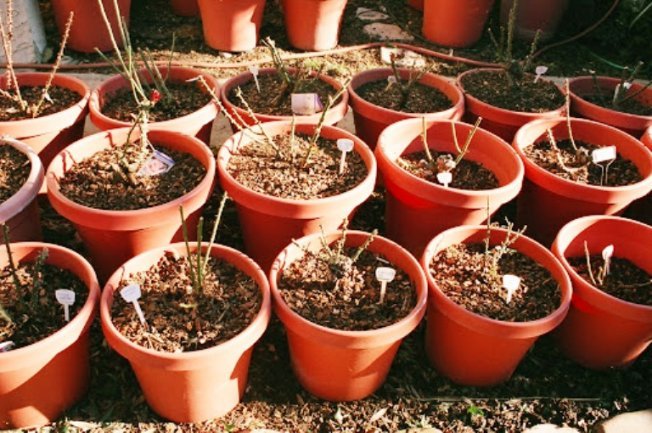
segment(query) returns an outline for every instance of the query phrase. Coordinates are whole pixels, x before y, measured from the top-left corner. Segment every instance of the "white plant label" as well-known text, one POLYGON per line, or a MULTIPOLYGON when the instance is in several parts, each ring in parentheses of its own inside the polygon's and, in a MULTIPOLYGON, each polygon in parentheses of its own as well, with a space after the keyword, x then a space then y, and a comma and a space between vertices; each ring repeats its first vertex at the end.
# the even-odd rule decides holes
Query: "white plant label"
POLYGON ((354 147, 354 142, 349 139, 337 139, 337 148, 341 151, 341 156, 339 170, 339 174, 343 174, 346 161, 346 154, 352 151, 354 147))
POLYGON ((293 114, 302 115, 312 115, 320 111, 323 107, 320 99, 318 94, 314 93, 307 93, 301 94, 293 93, 291 96, 291 106, 293 114))
POLYGON ((15 347, 15 343, 11 341, 5 341, 7 342, 0 343, 0 353, 7 352, 11 350, 15 347))
POLYGON ((521 283, 521 278, 517 276, 510 274, 505 274, 503 278, 502 284, 507 293, 507 297, 506 302, 508 304, 511 302, 513 295, 519 288, 521 283))
POLYGON ((598 164, 615 160, 617 156, 617 151, 616 146, 607 146, 594 150, 591 155, 592 156, 592 160, 594 164, 598 164))
POLYGON ((453 176, 451 172, 442 172, 437 174, 437 181, 445 187, 448 187, 451 182, 452 184, 453 176))
POLYGON ((258 79, 259 69, 257 66, 250 66, 248 70, 252 73, 254 80, 258 93, 260 93, 260 88, 258 79))
POLYGON ((604 261, 605 265, 605 273, 608 275, 610 271, 610 264, 614 251, 614 245, 607 245, 602 251, 602 257, 604 261))
POLYGON ((150 177, 159 175, 164 174, 170 171, 175 164, 175 161, 170 157, 162 152, 155 150, 152 155, 143 165, 138 172, 138 176, 143 176, 150 177))
POLYGON ((380 48, 380 53, 381 61, 387 64, 391 64, 392 60, 392 56, 397 55, 399 54, 399 50, 395 48, 383 47, 380 48))
POLYGON ((146 321, 144 315, 138 302, 142 294, 141 291, 141 287, 137 284, 131 284, 122 289, 120 292, 121 297, 128 303, 132 303, 140 320, 141 324, 145 325, 146 321))
POLYGON ((392 85, 397 84, 397 78, 393 75, 389 76, 387 78, 388 85, 392 85))
POLYGON ((387 286, 389 282, 393 281, 396 275, 396 270, 392 268, 386 267, 378 267, 375 272, 376 279, 381 283, 381 287, 379 303, 383 303, 386 294, 387 286))
POLYGON ((543 75, 547 73, 548 69, 548 67, 546 66, 540 65, 542 66, 537 66, 535 69, 535 73, 536 75, 534 81, 534 83, 537 83, 541 77, 543 75))
POLYGON ((69 307, 74 305, 76 296, 74 291, 65 289, 59 289, 55 291, 55 295, 57 302, 64 306, 64 313, 66 322, 70 321, 69 307))

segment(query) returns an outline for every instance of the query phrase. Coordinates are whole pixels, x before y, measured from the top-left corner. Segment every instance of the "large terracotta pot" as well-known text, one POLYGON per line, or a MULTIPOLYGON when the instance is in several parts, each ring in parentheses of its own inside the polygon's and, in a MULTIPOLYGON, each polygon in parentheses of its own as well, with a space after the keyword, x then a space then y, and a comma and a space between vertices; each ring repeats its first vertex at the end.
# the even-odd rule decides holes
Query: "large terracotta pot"
POLYGON ((257 43, 264 12, 266 0, 198 0, 199 7, 201 14, 204 37, 207 44, 216 50, 238 52, 249 51, 255 48, 257 43))
POLYGON ((439 45, 450 47, 467 47, 475 44, 481 38, 484 26, 495 0, 424 0, 424 12, 422 32, 425 38, 439 45))
POLYGON ((341 23, 346 5, 348 0, 282 0, 282 5, 289 42, 293 47, 307 51, 323 51, 337 47, 341 23))
MULTIPOLYGON (((554 35, 570 0, 528 0, 526 1, 519 1, 515 24, 515 33, 518 37, 529 41, 533 40, 537 32, 540 31, 540 40, 545 41, 551 39, 554 35)), ((514 0, 502 0, 500 6, 500 23, 507 29, 510 11, 514 4, 514 0)))

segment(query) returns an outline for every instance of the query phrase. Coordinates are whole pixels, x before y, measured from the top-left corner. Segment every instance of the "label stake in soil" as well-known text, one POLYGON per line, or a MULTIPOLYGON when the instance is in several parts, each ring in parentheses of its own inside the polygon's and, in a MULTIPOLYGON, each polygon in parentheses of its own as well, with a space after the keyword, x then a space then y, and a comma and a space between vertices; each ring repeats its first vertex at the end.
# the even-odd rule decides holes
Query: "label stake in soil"
POLYGON ((143 164, 138 172, 138 176, 144 176, 151 177, 160 175, 169 172, 175 164, 175 161, 169 156, 158 150, 154 150, 151 156, 143 164))
POLYGON ((381 284, 380 296, 379 303, 383 303, 386 294, 387 284, 392 281, 393 281, 396 275, 396 270, 392 268, 386 267, 380 267, 376 269, 375 274, 376 278, 381 284))
POLYGON ((141 289, 140 285, 136 284, 130 284, 121 290, 120 294, 125 301, 129 303, 132 303, 134 307, 139 318, 140 323, 145 326, 147 323, 138 301, 141 296, 141 289))
POLYGON ((344 169, 346 164, 346 154, 352 151, 354 147, 354 142, 349 139, 337 139, 337 145, 338 149, 342 152, 340 161, 339 172, 340 175, 344 173, 344 169))
POLYGON ((447 188, 452 181, 453 177, 451 172, 441 172, 437 174, 437 181, 447 188))
POLYGON ((616 146, 609 146, 594 150, 591 155, 593 164, 600 166, 601 172, 601 178, 600 185, 608 184, 608 171, 611 164, 616 160, 617 156, 617 151, 616 146), (603 166, 602 163, 606 163, 607 163, 603 166))
POLYGON ((521 282, 521 278, 517 276, 510 274, 504 274, 502 280, 502 286, 506 291, 507 295, 505 300, 508 305, 510 303, 515 292, 519 289, 521 282))
POLYGON ((11 341, 5 341, 7 342, 0 343, 0 353, 2 353, 7 352, 11 350, 15 347, 15 343, 11 341))
POLYGON ((64 289, 60 289, 55 291, 55 295, 56 299, 64 308, 64 313, 65 321, 68 322, 70 321, 69 307, 75 304, 75 292, 71 290, 64 289))
POLYGON ((609 245, 603 249, 602 253, 602 257, 604 261, 605 276, 606 275, 608 275, 610 271, 611 258, 612 258, 614 251, 614 247, 613 245, 609 245))
POLYGON ((534 83, 537 83, 541 78, 548 70, 548 67, 543 65, 539 66, 538 65, 535 69, 535 73, 536 75, 534 81, 534 83))
POLYGON ((257 89, 258 93, 260 93, 260 87, 258 79, 259 69, 257 66, 251 66, 249 69, 249 70, 252 74, 254 79, 255 85, 257 89))
POLYGON ((312 115, 322 110, 324 105, 322 104, 318 94, 314 93, 292 93, 291 96, 291 107, 293 113, 299 115, 312 115))

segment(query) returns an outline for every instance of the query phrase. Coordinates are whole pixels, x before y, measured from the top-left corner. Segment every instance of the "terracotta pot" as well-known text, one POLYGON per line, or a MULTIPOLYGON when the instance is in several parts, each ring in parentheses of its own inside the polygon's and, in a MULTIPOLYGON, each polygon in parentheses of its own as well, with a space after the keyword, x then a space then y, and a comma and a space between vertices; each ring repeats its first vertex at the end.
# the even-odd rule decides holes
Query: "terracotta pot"
MULTIPOLYGON (((464 112, 464 98, 459 88, 446 78, 430 73, 424 74, 419 83, 439 90, 447 96, 453 106, 447 110, 431 113, 409 113, 387 109, 364 100, 356 93, 356 89, 368 83, 377 81, 386 80, 388 76, 393 76, 392 68, 379 68, 361 72, 355 75, 348 89, 350 96, 351 106, 354 112, 354 118, 356 129, 356 134, 374 150, 380 133, 388 126, 401 120, 410 118, 447 119, 460 120, 464 112)), ((407 69, 399 69, 399 73, 402 79, 409 79, 411 71, 407 69)))
POLYGON ((424 12, 422 32, 425 38, 439 45, 451 47, 467 47, 475 44, 482 35, 485 23, 492 8, 494 0, 424 0, 424 12))
POLYGON ((536 120, 522 127, 516 135, 513 145, 525 165, 525 173, 526 179, 523 190, 518 199, 518 221, 520 225, 527 225, 529 235, 546 245, 550 245, 563 225, 574 219, 589 215, 613 215, 619 213, 633 201, 649 193, 652 188, 652 154, 637 140, 625 133, 612 127, 587 120, 573 118, 571 123, 575 141, 582 141, 599 146, 616 146, 618 152, 623 158, 631 160, 639 170, 643 180, 634 184, 620 187, 607 187, 582 184, 563 179, 540 167, 525 156, 524 149, 546 136, 546 131, 550 128, 558 141, 569 138, 565 118, 536 120))
POLYGON ((265 0, 198 0, 203 26, 204 37, 207 44, 217 50, 239 52, 252 50, 256 47, 266 2, 265 0))
MULTIPOLYGON (((76 253, 60 246, 42 243, 12 243, 11 248, 15 263, 34 261, 41 250, 47 248, 49 253, 46 263, 71 271, 83 281, 89 292, 86 300, 78 298, 77 303, 84 303, 77 315, 65 326, 53 334, 33 344, 0 354, 0 429, 35 427, 47 424, 55 420, 85 394, 89 379, 89 329, 95 314, 95 309, 100 293, 96 275, 89 263, 82 257, 76 253)), ((0 267, 5 267, 8 263, 5 248, 0 249, 0 267)))
MULTIPOLYGON (((569 83, 571 93, 572 105, 572 110, 582 117, 612 126, 620 129, 636 137, 643 135, 646 129, 652 125, 652 116, 646 116, 630 114, 611 109, 605 108, 590 102, 583 98, 586 96, 595 94, 594 78, 590 76, 572 78, 569 83)), ((616 86, 620 83, 620 79, 607 77, 596 77, 599 87, 608 101, 612 100, 616 86)), ((652 88, 648 88, 640 94, 634 99, 646 105, 652 106, 652 88)), ((629 91, 630 94, 638 91, 644 86, 639 83, 634 83, 629 91)))
MULTIPOLYGON (((275 311, 286 329, 293 370, 299 381, 306 390, 320 398, 333 401, 349 401, 362 399, 373 393, 383 384, 403 338, 416 328, 424 315, 427 296, 426 281, 418 262, 405 250, 398 245, 382 237, 376 237, 369 247, 368 251, 382 254, 393 266, 406 272, 415 286, 417 294, 417 303, 407 316, 392 325, 368 331, 346 331, 329 328, 311 322, 294 312, 284 301, 277 287, 279 276, 287 266, 302 256, 303 252, 295 245, 290 245, 279 254, 274 263, 269 276, 275 311)), ((365 242, 370 234, 357 231, 348 231, 346 245, 356 247, 365 242)), ((313 251, 319 250, 321 246, 320 233, 299 239, 298 243, 313 251)), ((331 244, 342 237, 340 232, 326 235, 327 242, 331 244)))
MULTIPOLYGON (((627 209, 625 215, 626 217, 634 219, 649 225, 652 225, 652 193, 649 193, 644 197, 632 203, 627 209)), ((652 125, 646 132, 641 139, 642 143, 652 152, 652 125)))
POLYGON ((30 164, 30 172, 28 178, 18 191, 8 199, 0 204, 0 221, 8 225, 11 242, 34 241, 41 240, 40 213, 36 199, 44 181, 44 171, 42 163, 38 156, 30 147, 19 141, 4 136, 0 141, 0 146, 5 145, 12 146, 27 156, 30 164))
MULTIPOLYGON (((386 197, 385 220, 387 235, 419 257, 428 242, 441 231, 460 225, 481 223, 487 219, 487 202, 491 215, 502 205, 515 197, 520 191, 524 174, 523 166, 513 149, 500 138, 482 129, 478 129, 465 158, 479 163, 494 173, 499 182, 499 187, 491 190, 475 191, 446 187, 426 181, 399 167, 396 161, 401 155, 423 151, 423 144, 421 139, 422 119, 409 119, 390 125, 380 136, 375 153, 387 192, 386 197)), ((446 120, 429 120, 427 124, 429 148, 456 154, 452 135, 451 122, 446 120)), ((456 129, 459 140, 463 143, 473 126, 463 123, 456 123, 456 129)))
POLYGON ((585 256, 584 244, 586 243, 591 254, 599 254, 607 245, 615 245, 614 257, 626 258, 648 273, 652 275, 652 263, 650 259, 649 249, 652 244, 652 227, 628 219, 602 216, 589 216, 572 221, 564 226, 558 235, 552 247, 552 251, 559 259, 570 275, 573 285, 573 300, 568 316, 556 332, 556 337, 563 352, 577 362, 589 368, 602 369, 627 365, 635 360, 649 345, 652 340, 652 306, 631 303, 612 296, 595 287, 577 273, 568 263, 567 258, 585 256))
POLYGON ((282 0, 282 5, 289 42, 295 48, 307 51, 323 51, 337 47, 339 34, 347 0, 282 0))
POLYGON ((178 207, 183 206, 185 213, 188 217, 188 232, 191 237, 196 231, 197 220, 213 188, 215 173, 215 160, 209 148, 198 139, 175 132, 163 130, 151 130, 148 136, 154 145, 189 153, 206 167, 206 176, 196 187, 183 196, 162 205, 138 210, 119 211, 90 208, 74 202, 60 192, 59 180, 76 163, 112 146, 123 146, 129 129, 121 129, 97 133, 78 141, 67 148, 56 157, 48 169, 46 176, 49 200, 56 211, 74 224, 90 254, 91 261, 98 273, 100 281, 104 281, 115 269, 130 258, 147 250, 182 240, 181 225, 178 207))
MULTIPOLYGON (((211 257, 219 258, 231 264, 255 280, 260 289, 263 298, 260 310, 247 328, 231 339, 211 348, 195 351, 180 353, 163 352, 145 348, 130 341, 119 332, 112 323, 111 310, 116 291, 123 279, 134 273, 146 271, 156 264, 166 251, 174 251, 180 255, 186 256, 186 249, 183 242, 148 251, 135 257, 124 264, 111 276, 104 289, 100 306, 102 329, 110 346, 129 361, 149 406, 159 415, 174 422, 184 423, 199 422, 225 415, 238 404, 246 389, 252 349, 267 327, 271 313, 271 304, 268 281, 261 269, 248 257, 234 249, 216 244, 211 248, 211 257)), ((203 243, 202 252, 207 251, 208 243, 203 243)), ((197 251, 194 245, 190 251, 197 251)))
MULTIPOLYGON (((541 30, 540 40, 545 41, 551 39, 554 35, 568 5, 569 0, 527 0, 529 1, 519 1, 515 24, 515 34, 520 38, 529 41, 533 40, 538 30, 541 30)), ((515 0, 502 0, 500 7, 500 19, 501 25, 507 28, 509 20, 509 14, 515 0)))
POLYGON ((424 0, 407 0, 407 4, 411 7, 419 11, 423 11, 424 9, 424 0))
MULTIPOLYGON (((188 115, 166 121, 150 123, 150 129, 164 129, 178 132, 197 137, 205 143, 209 145, 212 124, 218 112, 216 104, 212 100, 198 110, 188 115)), ((111 98, 114 93, 129 86, 127 81, 120 75, 114 75, 103 82, 93 91, 90 101, 90 119, 95 126, 103 131, 131 126, 130 122, 120 121, 104 115, 101 110, 107 100, 111 98)), ((173 66, 169 71, 169 81, 175 83, 182 83, 201 75, 217 95, 219 91, 219 86, 216 79, 212 75, 195 69, 173 66)), ((151 82, 151 78, 145 69, 141 69, 141 76, 145 77, 147 82, 151 82)), ((165 77, 168 69, 163 67, 160 73, 165 77)), ((205 91, 202 85, 201 90, 205 91)))
MULTIPOLYGON (((244 72, 226 81, 221 88, 221 99, 227 111, 233 116, 238 116, 251 126, 255 123, 246 111, 240 108, 229 100, 228 96, 233 89, 253 80, 253 74, 250 72, 244 72)), ((349 95, 345 90, 338 103, 333 106, 326 115, 325 125, 334 125, 345 117, 348 109, 348 103, 349 95)), ((280 116, 255 113, 258 120, 263 123, 274 121, 291 121, 293 116, 280 116)), ((297 116, 295 118, 296 123, 317 124, 322 113, 317 113, 313 115, 297 116)), ((320 75, 319 79, 329 84, 336 91, 342 88, 342 85, 336 80, 325 75, 320 75)), ((259 69, 259 76, 266 75, 277 74, 276 69, 272 68, 259 69)), ((295 74, 297 69, 289 68, 290 73, 295 74)), ((233 132, 238 130, 232 125, 233 132)), ((316 76, 315 72, 312 76, 316 76)))
MULTIPOLYGON (((85 118, 88 111, 88 103, 90 96, 90 89, 84 82, 76 78, 62 74, 57 74, 53 81, 53 85, 68 89, 80 95, 80 100, 74 105, 64 110, 54 114, 42 116, 37 118, 13 121, 0 121, 0 134, 6 134, 30 146, 39 156, 45 167, 47 167, 56 154, 71 143, 81 138, 83 134, 85 118)), ((49 73, 19 73, 17 78, 21 86, 45 86, 49 77, 49 73)), ((0 77, 0 89, 6 89, 6 73, 0 77)))
MULTIPOLYGON (((342 223, 345 217, 351 217, 357 207, 367 199, 373 191, 376 177, 376 162, 372 152, 360 139, 344 130, 330 126, 323 126, 321 137, 332 140, 346 138, 354 141, 354 150, 363 159, 368 171, 367 177, 359 184, 347 192, 326 198, 310 200, 295 200, 279 198, 256 192, 243 186, 232 177, 227 168, 233 152, 250 142, 250 138, 238 133, 229 138, 221 147, 218 154, 217 163, 222 189, 226 191, 236 204, 243 234, 246 251, 264 270, 268 270, 277 255, 292 239, 319 232, 321 227, 327 232, 336 230, 342 223)), ((273 122, 264 126, 271 137, 291 131, 290 122, 273 122)), ((296 126, 296 133, 301 134, 312 134, 316 126, 302 124, 296 126)))
MULTIPOLYGON (((429 282, 429 301, 426 336, 426 351, 431 362, 438 372, 459 384, 470 386, 492 386, 507 381, 538 337, 556 328, 563 320, 569 309, 572 293, 570 279, 557 259, 544 247, 526 236, 522 236, 510 247, 529 257, 548 270, 559 285, 561 292, 561 305, 548 316, 537 320, 525 322, 509 322, 491 319, 471 312, 449 299, 440 289, 429 271, 431 261, 436 254, 452 245, 485 242, 487 226, 461 226, 444 231, 432 240, 426 248, 421 261, 429 282)), ((507 231, 501 228, 491 228, 490 244, 495 245, 504 241, 507 231)))
MULTIPOLYGON (((76 51, 87 53, 94 53, 96 48, 102 51, 110 51, 114 49, 97 0, 51 0, 56 23, 60 34, 63 34, 70 12, 74 12, 74 18, 69 37, 67 47, 76 51)), ((113 0, 102 0, 104 7, 117 43, 122 47, 123 43, 113 0)), ((119 12, 125 23, 129 26, 131 0, 118 0, 119 12)))
POLYGON ((464 93, 465 97, 466 113, 465 119, 468 121, 474 121, 479 117, 483 117, 483 128, 499 136, 509 142, 513 140, 515 135, 519 128, 527 123, 538 119, 559 117, 565 114, 565 109, 563 105, 556 110, 540 113, 533 113, 514 111, 497 107, 482 101, 478 99, 466 91, 462 83, 463 77, 478 72, 495 71, 500 73, 499 69, 482 68, 467 71, 458 76, 457 83, 464 93))
POLYGON ((195 16, 199 14, 198 0, 171 0, 171 6, 175 14, 182 16, 195 16))

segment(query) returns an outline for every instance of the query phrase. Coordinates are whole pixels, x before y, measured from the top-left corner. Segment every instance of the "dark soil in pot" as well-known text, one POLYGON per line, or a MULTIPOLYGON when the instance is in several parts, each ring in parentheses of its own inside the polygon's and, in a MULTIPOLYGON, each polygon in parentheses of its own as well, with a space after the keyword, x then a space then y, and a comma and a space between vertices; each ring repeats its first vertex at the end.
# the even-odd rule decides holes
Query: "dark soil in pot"
MULTIPOLYGON (((258 76, 260 91, 259 92, 253 79, 241 85, 242 95, 243 97, 254 113, 278 116, 292 116, 291 93, 282 80, 277 74, 262 74, 258 76)), ((329 84, 317 78, 299 79, 295 77, 298 81, 294 90, 292 93, 317 93, 324 106, 328 100, 328 96, 336 94, 336 89, 329 84)), ((236 92, 237 86, 228 93, 228 98, 231 103, 243 109, 247 109, 236 96, 236 92)), ((333 104, 336 105, 340 99, 333 104)))
MULTIPOLYGON (((188 115, 198 110, 208 104, 211 100, 210 94, 202 91, 201 82, 193 82, 189 83, 165 83, 170 93, 170 97, 165 97, 161 94, 161 99, 153 106, 149 113, 149 122, 159 122, 174 119, 188 115)), ((100 111, 109 118, 131 123, 134 120, 132 114, 138 112, 138 108, 134 98, 130 87, 120 89, 107 97, 100 111)))
MULTIPOLYGON (((358 259, 345 273, 314 256, 307 254, 290 264, 283 272, 279 280, 279 289, 284 300, 293 311, 310 321, 329 328, 352 331, 358 331, 376 329, 391 325, 409 314, 416 304, 416 288, 406 273, 396 267, 395 279, 388 283, 385 297, 383 303, 379 303, 380 297, 380 284, 375 277, 375 270, 379 267, 393 266, 382 256, 365 250, 358 259)), ((356 248, 344 248, 344 255, 350 258, 354 255, 356 248)))
MULTIPOLYGON (((498 180, 492 172, 480 164, 473 161, 462 159, 451 172, 453 177, 450 187, 468 190, 485 190, 497 188, 499 185, 498 180)), ((425 151, 407 154, 400 157, 397 162, 400 167, 414 175, 427 181, 436 184, 440 184, 437 178, 437 174, 442 171, 428 161, 425 151)), ((451 161, 455 161, 455 156, 450 153, 442 152, 430 151, 435 162, 442 157, 451 161)))
MULTIPOLYGON (((377 81, 371 82, 362 85, 355 90, 358 95, 365 100, 373 104, 388 109, 408 113, 433 113, 447 110, 453 107, 451 100, 442 92, 436 88, 428 86, 415 82, 410 89, 407 98, 404 97, 399 86, 395 84, 389 85, 386 79, 377 81)), ((405 79, 401 83, 408 83, 405 79)))
POLYGON ((438 286, 447 297, 460 306, 474 313, 491 319, 512 322, 521 322, 537 320, 547 316, 559 307, 561 300, 561 293, 557 282, 548 270, 527 256, 511 248, 498 261, 494 272, 491 265, 492 253, 485 254, 485 244, 457 244, 449 247, 437 254, 431 262, 429 271, 433 276, 438 286), (506 291, 502 286, 502 277, 505 273, 521 277, 521 287, 515 291, 509 304, 506 300, 506 291))
POLYGON ((525 75, 521 78, 513 78, 513 83, 510 83, 507 73, 503 71, 479 71, 462 77, 462 82, 465 91, 480 100, 491 105, 508 110, 531 113, 539 113, 551 111, 558 109, 564 105, 565 97, 555 84, 541 79, 535 84, 533 75, 525 75))
POLYGON ((539 166, 556 175, 565 179, 580 183, 598 186, 602 185, 615 187, 633 184, 643 180, 635 164, 629 160, 624 159, 618 154, 616 159, 609 166, 606 182, 602 182, 605 163, 598 165, 591 163, 591 152, 600 147, 577 140, 575 144, 580 152, 575 151, 570 140, 563 140, 556 143, 559 152, 549 140, 544 140, 523 149, 526 156, 539 166))
POLYGON ((352 189, 363 181, 369 172, 363 160, 355 151, 348 152, 343 174, 339 174, 339 169, 341 154, 334 140, 319 138, 317 142, 317 149, 313 152, 309 162, 304 167, 303 162, 310 146, 310 136, 296 135, 293 146, 290 134, 272 137, 279 149, 279 154, 267 143, 249 143, 238 148, 238 152, 231 156, 228 166, 229 172, 237 182, 254 191, 276 197, 287 199, 305 200, 323 198, 337 195, 352 189))
POLYGON ((10 145, 0 143, 0 204, 12 197, 25 183, 30 173, 31 164, 27 156, 10 145))
POLYGON ((61 193, 75 202, 92 208, 108 210, 134 210, 152 207, 166 203, 184 195, 196 187, 206 175, 205 167, 190 154, 160 147, 153 146, 176 161, 174 166, 166 173, 155 176, 137 175, 139 165, 152 156, 152 149, 146 148, 143 156, 139 157, 141 150, 140 145, 129 145, 104 150, 77 164, 73 165, 59 181, 61 193), (123 157, 134 165, 132 173, 128 176, 120 166, 123 157))
MULTIPOLYGON (((48 91, 49 99, 46 97, 41 106, 38 117, 54 114, 62 111, 74 105, 82 99, 82 96, 72 90, 63 87, 52 85, 48 91)), ((0 121, 15 121, 35 118, 30 114, 25 112, 20 108, 20 104, 14 100, 0 94, 0 121)), ((21 86, 20 89, 23 100, 31 107, 38 105, 43 93, 45 86, 21 86)))
POLYGON ((591 270, 593 271, 593 277, 591 277, 586 257, 577 257, 569 258, 568 261, 578 274, 588 282, 608 294, 628 302, 643 305, 652 306, 652 276, 626 259, 615 257, 611 258, 610 269, 609 273, 603 280, 602 284, 597 284, 593 283, 594 279, 598 277, 598 272, 604 265, 604 261, 601 255, 594 255, 590 257, 591 270))
POLYGON ((14 323, 9 323, 0 316, 0 342, 7 341, 12 341, 15 345, 14 349, 30 345, 39 341, 51 335, 66 325, 63 306, 56 301, 55 291, 63 288, 74 291, 76 295, 76 301, 69 309, 70 319, 74 317, 84 304, 88 291, 84 283, 75 275, 71 272, 48 264, 43 264, 39 266, 34 263, 17 264, 17 274, 20 285, 20 290, 16 290, 10 267, 6 266, 0 272, 0 303, 12 319, 14 323))
POLYGON ((612 91, 605 91, 591 95, 581 95, 582 98, 594 104, 604 108, 630 114, 642 116, 652 116, 652 106, 644 104, 634 98, 626 100, 616 107, 612 104, 612 91))
MULTIPOLYGON (((234 337, 248 327, 260 310, 262 302, 262 296, 259 287, 253 279, 227 262, 213 257, 208 263, 201 293, 193 293, 187 257, 176 258, 170 253, 162 257, 157 264, 146 271, 137 273, 124 280, 120 289, 135 282, 141 286, 142 296, 140 303, 147 322, 147 326, 141 325, 132 305, 124 302, 117 293, 112 306, 112 320, 118 331, 131 341, 141 346, 160 351, 177 353, 199 350, 215 346, 234 337)), ((197 256, 193 254, 190 261, 196 265, 197 256)))

